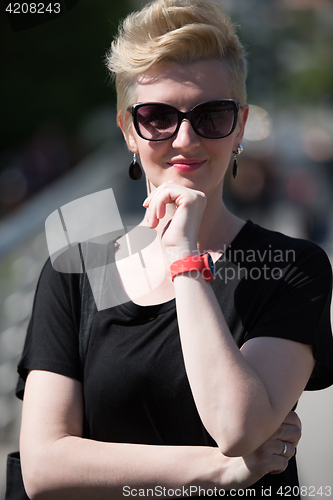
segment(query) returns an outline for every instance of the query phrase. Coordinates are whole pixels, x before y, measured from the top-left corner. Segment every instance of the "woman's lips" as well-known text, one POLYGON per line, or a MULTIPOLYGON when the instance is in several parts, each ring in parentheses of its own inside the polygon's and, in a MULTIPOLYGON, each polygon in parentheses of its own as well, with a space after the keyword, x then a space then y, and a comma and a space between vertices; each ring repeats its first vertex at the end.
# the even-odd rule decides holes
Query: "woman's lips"
POLYGON ((184 160, 177 160, 170 162, 169 161, 169 165, 176 169, 176 170, 186 172, 194 171, 200 168, 205 162, 205 160, 192 159, 184 160))

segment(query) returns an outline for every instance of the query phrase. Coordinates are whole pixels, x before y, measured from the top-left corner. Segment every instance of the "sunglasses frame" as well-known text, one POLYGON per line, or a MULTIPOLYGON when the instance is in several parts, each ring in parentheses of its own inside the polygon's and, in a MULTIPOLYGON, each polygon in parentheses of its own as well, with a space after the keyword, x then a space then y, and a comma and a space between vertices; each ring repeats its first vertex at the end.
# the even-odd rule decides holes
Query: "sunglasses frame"
POLYGON ((181 124, 184 119, 188 119, 195 133, 199 136, 208 139, 219 139, 227 137, 234 131, 237 123, 239 110, 240 107, 238 101, 234 99, 220 99, 222 100, 207 101, 200 103, 193 107, 190 111, 186 112, 180 111, 175 107, 165 103, 155 102, 137 103, 132 106, 131 111, 134 126, 136 131, 141 138, 148 141, 156 142, 161 141, 168 140, 175 136, 178 132, 180 128, 181 124), (232 126, 230 131, 225 135, 217 137, 208 137, 202 134, 198 131, 193 123, 193 114, 196 109, 200 106, 207 104, 211 104, 214 103, 232 103, 234 111, 234 117, 232 126), (143 136, 141 132, 137 116, 139 108, 149 105, 155 105, 164 106, 170 108, 176 111, 178 116, 178 122, 177 126, 175 130, 170 137, 161 139, 149 139, 143 136))

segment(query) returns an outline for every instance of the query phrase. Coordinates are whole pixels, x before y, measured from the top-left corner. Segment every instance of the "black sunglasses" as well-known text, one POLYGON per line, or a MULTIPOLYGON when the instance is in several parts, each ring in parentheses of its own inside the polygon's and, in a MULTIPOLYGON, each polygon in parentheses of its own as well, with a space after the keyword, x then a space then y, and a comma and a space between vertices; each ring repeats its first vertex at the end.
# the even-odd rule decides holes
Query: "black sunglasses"
POLYGON ((182 112, 170 105, 162 103, 141 103, 135 104, 132 108, 132 114, 134 126, 139 136, 145 140, 154 141, 160 141, 169 139, 176 135, 179 130, 182 121, 185 119, 189 120, 196 134, 202 137, 212 139, 218 139, 226 137, 232 133, 236 126, 239 108, 239 104, 236 100, 228 99, 205 102, 197 105, 191 110, 187 112, 182 112))

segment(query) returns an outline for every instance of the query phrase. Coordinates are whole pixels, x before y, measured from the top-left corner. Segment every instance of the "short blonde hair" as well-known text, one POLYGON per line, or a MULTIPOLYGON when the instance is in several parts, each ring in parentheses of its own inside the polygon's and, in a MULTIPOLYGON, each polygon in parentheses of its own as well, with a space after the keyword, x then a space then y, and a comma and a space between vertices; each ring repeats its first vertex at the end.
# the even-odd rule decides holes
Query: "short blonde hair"
POLYGON ((246 102, 246 88, 245 84, 247 72, 245 51, 235 31, 235 26, 218 5, 208 0, 155 0, 140 11, 129 14, 119 27, 119 32, 106 56, 106 64, 112 77, 115 78, 117 94, 117 116, 125 125, 125 117, 127 109, 135 103, 135 90, 138 77, 158 63, 173 62, 184 65, 202 60, 213 59, 224 61, 230 71, 233 96, 244 106, 246 102))

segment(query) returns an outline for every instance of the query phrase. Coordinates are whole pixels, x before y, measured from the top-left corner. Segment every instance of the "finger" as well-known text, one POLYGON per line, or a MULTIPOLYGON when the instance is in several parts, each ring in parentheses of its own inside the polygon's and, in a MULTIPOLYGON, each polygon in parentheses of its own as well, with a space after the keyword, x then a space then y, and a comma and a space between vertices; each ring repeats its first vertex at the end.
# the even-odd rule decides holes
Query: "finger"
POLYGON ((286 417, 283 423, 286 424, 298 426, 302 431, 302 424, 300 419, 295 411, 290 411, 288 415, 286 417))
POLYGON ((276 432, 273 437, 282 441, 289 442, 293 444, 295 446, 297 446, 302 434, 299 426, 295 425, 286 424, 282 424, 276 432))
POLYGON ((271 470, 268 472, 271 474, 277 474, 281 473, 287 468, 288 464, 288 460, 285 456, 277 455, 273 455, 271 461, 271 470))
POLYGON ((142 205, 147 208, 148 207, 149 207, 151 201, 154 196, 157 196, 155 195, 169 183, 163 183, 163 184, 153 190, 144 200, 142 205))
POLYGON ((169 204, 174 204, 178 208, 182 204, 187 204, 192 202, 199 198, 198 194, 199 192, 180 186, 179 184, 167 182, 158 187, 150 196, 152 197, 148 200, 150 213, 151 214, 150 218, 152 223, 157 225, 159 220, 165 216, 166 210, 166 206, 169 204))
POLYGON ((179 193, 171 193, 169 189, 164 189, 154 193, 154 196, 150 199, 149 204, 149 217, 150 227, 156 227, 158 224, 160 219, 164 217, 166 213, 166 205, 174 203, 179 193))
POLYGON ((150 209, 148 209, 147 213, 147 217, 148 223, 150 228, 156 228, 159 222, 159 220, 156 216, 155 212, 154 212, 150 209))
MULTIPOLYGON (((256 470, 260 472, 260 476, 270 473, 281 473, 287 468, 288 464, 288 459, 286 456, 282 456, 278 454, 274 454, 272 447, 263 446, 265 447, 261 447, 253 453, 242 458, 249 470, 256 470)), ((275 447, 279 446, 275 442, 275 447)), ((281 448, 281 442, 280 444, 280 450, 281 448)))
POLYGON ((285 457, 289 460, 295 453, 296 448, 293 444, 289 442, 283 441, 276 439, 274 445, 274 454, 280 456, 285 457))
MULTIPOLYGON (((273 454, 271 458, 270 464, 272 468, 269 472, 269 473, 274 475, 282 473, 287 467, 289 462, 289 459, 293 456, 295 452, 295 448, 289 443, 287 443, 287 450, 285 454, 284 455, 278 454, 273 454)), ((281 444, 284 452, 284 443, 280 442, 279 443, 279 447, 281 451, 281 444)), ((278 439, 277 441, 276 439, 277 443, 278 445, 278 439)))

